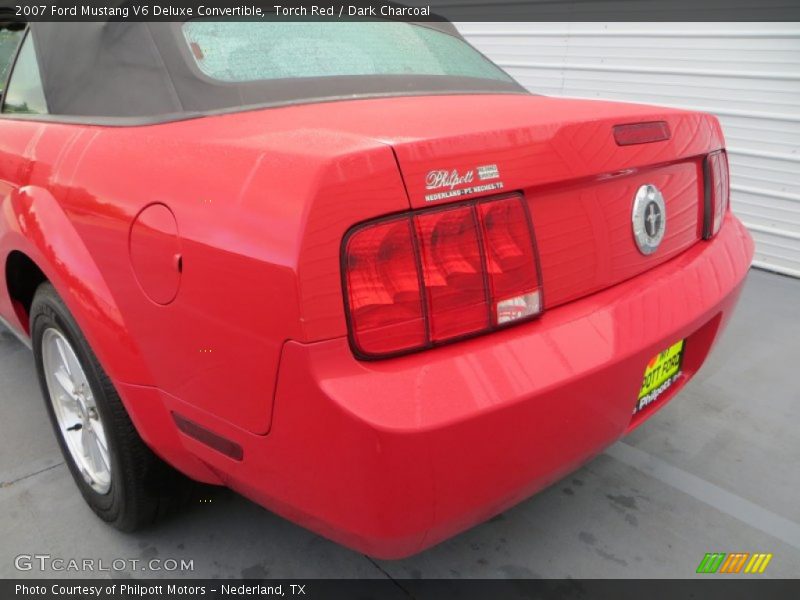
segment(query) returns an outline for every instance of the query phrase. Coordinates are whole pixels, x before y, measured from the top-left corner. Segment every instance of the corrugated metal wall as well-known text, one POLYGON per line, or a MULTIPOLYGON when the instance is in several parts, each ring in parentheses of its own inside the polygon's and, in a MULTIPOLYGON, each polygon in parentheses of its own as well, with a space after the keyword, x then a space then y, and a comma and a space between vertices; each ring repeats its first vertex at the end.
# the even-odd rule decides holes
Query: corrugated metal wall
POLYGON ((800 277, 800 23, 461 23, 457 25, 467 39, 534 92, 548 95, 614 99, 696 109, 717 114, 726 134, 732 173, 732 207, 752 232, 757 244, 755 265, 800 277))

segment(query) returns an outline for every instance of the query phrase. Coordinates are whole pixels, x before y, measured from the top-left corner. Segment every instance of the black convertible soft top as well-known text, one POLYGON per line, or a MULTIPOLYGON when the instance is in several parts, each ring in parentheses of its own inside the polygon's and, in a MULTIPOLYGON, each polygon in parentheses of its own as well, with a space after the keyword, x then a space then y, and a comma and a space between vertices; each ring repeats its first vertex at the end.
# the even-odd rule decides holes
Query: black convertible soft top
MULTIPOLYGON (((293 78, 231 83, 212 79, 200 72, 181 33, 181 22, 94 22, 66 23, 38 22, 29 24, 36 46, 45 95, 51 115, 74 117, 111 117, 184 118, 191 115, 240 110, 249 108, 362 97, 462 93, 528 93, 514 81, 436 75, 382 75, 293 78)), ((426 22, 417 25, 433 28, 462 39, 454 26, 446 22, 426 22)))

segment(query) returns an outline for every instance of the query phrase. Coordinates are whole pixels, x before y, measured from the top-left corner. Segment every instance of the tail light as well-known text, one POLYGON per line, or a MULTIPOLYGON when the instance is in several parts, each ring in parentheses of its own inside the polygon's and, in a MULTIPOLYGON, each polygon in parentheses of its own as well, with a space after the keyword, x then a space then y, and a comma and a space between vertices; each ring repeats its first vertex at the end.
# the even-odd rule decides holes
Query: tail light
POLYGON ((729 206, 730 185, 729 180, 729 169, 726 151, 721 150, 707 155, 705 163, 705 216, 704 239, 708 239, 717 234, 721 226, 729 206))
POLYGON ((432 347, 490 331, 533 318, 542 311, 541 286, 532 227, 527 208, 521 195, 512 195, 399 215, 358 226, 345 237, 343 248, 343 276, 351 343, 356 354, 363 358, 387 357, 432 347))

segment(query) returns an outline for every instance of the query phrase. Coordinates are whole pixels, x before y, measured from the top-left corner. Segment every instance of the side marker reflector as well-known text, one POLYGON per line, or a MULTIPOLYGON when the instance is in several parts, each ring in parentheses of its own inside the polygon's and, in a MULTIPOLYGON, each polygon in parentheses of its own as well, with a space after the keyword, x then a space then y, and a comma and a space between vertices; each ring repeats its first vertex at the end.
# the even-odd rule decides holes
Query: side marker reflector
POLYGON ((193 422, 178 414, 173 412, 172 416, 179 430, 186 435, 232 459, 239 461, 243 460, 243 450, 240 445, 217 434, 196 423, 193 422))

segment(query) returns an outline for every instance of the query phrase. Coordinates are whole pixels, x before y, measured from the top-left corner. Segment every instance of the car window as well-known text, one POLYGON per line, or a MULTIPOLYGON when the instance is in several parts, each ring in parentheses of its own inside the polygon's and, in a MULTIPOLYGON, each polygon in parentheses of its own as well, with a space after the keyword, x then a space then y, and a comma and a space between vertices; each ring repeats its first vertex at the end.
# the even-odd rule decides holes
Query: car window
POLYGON ((18 28, 11 28, 3 26, 0 30, 0 93, 5 84, 11 64, 14 58, 23 31, 18 28))
POLYGON ((208 77, 227 82, 248 82, 274 79, 379 75, 440 75, 511 81, 510 77, 458 37, 423 26, 393 21, 327 23, 271 23, 189 21, 183 25, 184 37, 199 68, 208 77))
POLYGON ((6 92, 3 99, 3 113, 44 114, 48 112, 39 70, 33 36, 27 35, 21 48, 12 72, 6 92))

